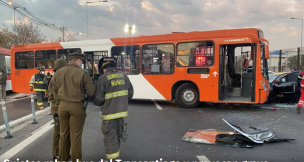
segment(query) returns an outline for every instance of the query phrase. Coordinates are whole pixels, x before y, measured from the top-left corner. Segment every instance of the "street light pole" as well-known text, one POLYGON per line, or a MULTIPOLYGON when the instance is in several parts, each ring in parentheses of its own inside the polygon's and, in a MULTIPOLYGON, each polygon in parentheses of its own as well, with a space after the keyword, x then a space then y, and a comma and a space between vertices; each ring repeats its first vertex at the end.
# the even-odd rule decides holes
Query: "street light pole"
POLYGON ((302 58, 301 60, 302 55, 301 57, 302 53, 301 55, 302 52, 302 48, 303 44, 302 46, 303 32, 303 19, 301 18, 290 18, 293 19, 297 19, 302 21, 301 28, 301 41, 300 54, 300 61, 299 59, 300 63, 300 68, 302 64, 302 58))
MULTIPOLYGON (((303 19, 301 19, 302 23, 301 30, 301 46, 300 50, 301 49, 300 53, 302 56, 301 52, 302 54, 302 48, 303 44, 302 46, 303 33, 303 19)), ((300 57, 300 61, 302 65, 302 61, 300 57)))
POLYGON ((15 13, 16 7, 14 7, 14 28, 15 26, 15 13))
POLYGON ((87 20, 87 40, 88 38, 88 13, 87 6, 88 2, 86 2, 86 8, 87 20))
POLYGON ((131 35, 133 32, 134 34, 136 30, 136 26, 135 25, 131 26, 130 27, 127 23, 125 27, 125 32, 129 34, 129 37, 131 37, 131 35))
POLYGON ((87 4, 90 3, 95 3, 104 2, 108 2, 108 0, 104 0, 102 1, 98 1, 90 2, 86 2, 86 7, 87 21, 87 40, 88 38, 88 34, 89 36, 88 29, 88 11, 87 4))
POLYGON ((13 2, 11 1, 9 1, 9 5, 13 7, 14 9, 14 31, 15 29, 15 10, 19 8, 20 7, 15 7, 13 2))

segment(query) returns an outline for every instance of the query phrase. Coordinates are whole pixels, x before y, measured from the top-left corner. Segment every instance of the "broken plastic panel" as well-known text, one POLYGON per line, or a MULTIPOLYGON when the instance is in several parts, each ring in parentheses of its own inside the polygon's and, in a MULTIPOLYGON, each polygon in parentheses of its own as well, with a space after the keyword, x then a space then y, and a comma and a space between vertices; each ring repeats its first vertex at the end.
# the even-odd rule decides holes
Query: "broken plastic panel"
POLYGON ((183 136, 182 140, 185 141, 195 143, 205 144, 222 146, 233 147, 251 148, 253 147, 252 144, 244 143, 227 143, 216 140, 216 136, 219 134, 223 134, 232 135, 235 133, 233 132, 225 131, 221 131, 214 129, 199 130, 189 129, 187 133, 183 136))
POLYGON ((257 143, 264 143, 264 141, 267 141, 273 138, 274 138, 274 136, 273 134, 268 128, 259 126, 237 126, 230 123, 224 119, 221 119, 226 123, 237 132, 237 133, 242 135, 248 138, 254 142, 257 143))

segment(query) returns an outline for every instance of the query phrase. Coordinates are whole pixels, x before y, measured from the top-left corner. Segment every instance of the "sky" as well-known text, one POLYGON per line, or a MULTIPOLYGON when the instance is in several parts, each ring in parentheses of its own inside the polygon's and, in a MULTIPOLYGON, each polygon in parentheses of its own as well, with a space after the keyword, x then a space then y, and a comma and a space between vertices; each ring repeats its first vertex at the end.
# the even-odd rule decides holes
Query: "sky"
MULTIPOLYGON (((86 2, 93 2, 99 0, 13 0, 41 18, 58 26, 66 26, 71 35, 80 32, 84 34, 75 36, 77 40, 96 39, 102 39, 116 37, 124 37, 128 36, 124 31, 125 24, 136 25, 136 31, 132 36, 165 34, 173 32, 207 31, 225 29, 250 28, 258 28, 262 30, 266 39, 270 41, 270 50, 275 50, 301 47, 301 20, 292 20, 291 17, 304 18, 304 0, 108 0, 108 2, 92 3, 86 7, 86 2), (87 12, 88 14, 88 26, 89 32, 87 35, 87 12)), ((14 10, 6 7, 0 4, 0 23, 9 26, 13 25, 14 10)), ((60 30, 55 30, 39 25, 39 27, 48 40, 56 39, 63 34, 60 30)), ((16 13, 16 20, 25 21, 22 16, 16 13)), ((0 24, 0 28, 4 27, 0 24)))

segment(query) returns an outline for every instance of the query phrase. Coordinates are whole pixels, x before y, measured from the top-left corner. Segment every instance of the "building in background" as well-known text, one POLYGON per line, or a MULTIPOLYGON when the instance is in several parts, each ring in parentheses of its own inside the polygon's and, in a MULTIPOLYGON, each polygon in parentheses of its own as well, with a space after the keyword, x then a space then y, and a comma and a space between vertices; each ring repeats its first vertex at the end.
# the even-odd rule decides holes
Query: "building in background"
MULTIPOLYGON (((282 50, 282 54, 281 59, 282 59, 281 64, 281 72, 289 72, 295 69, 297 70, 297 60, 298 62, 297 54, 298 48, 290 48, 288 49, 280 49, 282 50)), ((268 61, 268 67, 269 71, 278 72, 279 72, 279 61, 280 55, 279 57, 280 50, 276 50, 274 51, 270 51, 270 57, 268 61)), ((301 58, 302 62, 302 66, 300 66, 300 69, 304 70, 304 54, 302 50, 301 54, 302 56, 301 58)))

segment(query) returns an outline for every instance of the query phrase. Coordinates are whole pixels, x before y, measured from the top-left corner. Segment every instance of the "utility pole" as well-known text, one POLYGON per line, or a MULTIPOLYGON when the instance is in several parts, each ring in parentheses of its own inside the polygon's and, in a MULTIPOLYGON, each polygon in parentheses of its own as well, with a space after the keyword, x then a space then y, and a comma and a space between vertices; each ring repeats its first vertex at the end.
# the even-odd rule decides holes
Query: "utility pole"
POLYGON ((61 28, 62 32, 62 37, 63 43, 65 41, 64 38, 64 31, 65 27, 64 26, 61 28))
POLYGON ((279 53, 279 71, 280 73, 282 69, 281 68, 281 64, 282 54, 282 50, 280 50, 279 53))

